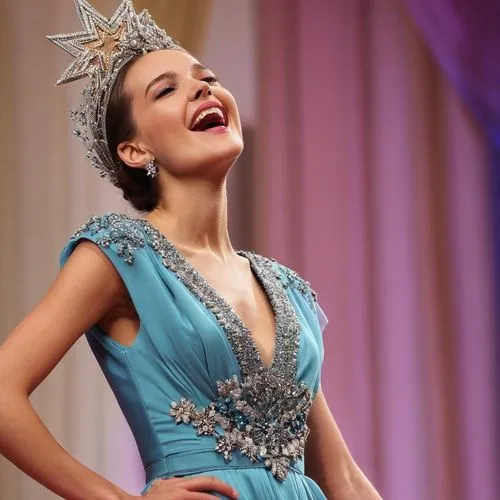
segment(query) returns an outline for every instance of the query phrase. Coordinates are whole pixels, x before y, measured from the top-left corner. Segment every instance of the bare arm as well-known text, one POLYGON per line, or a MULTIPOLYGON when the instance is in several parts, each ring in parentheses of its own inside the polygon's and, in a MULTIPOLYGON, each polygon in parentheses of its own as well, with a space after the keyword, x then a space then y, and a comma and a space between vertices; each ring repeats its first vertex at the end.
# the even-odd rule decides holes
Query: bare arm
POLYGON ((27 397, 46 377, 80 336, 101 318, 124 293, 124 285, 110 261, 91 242, 82 242, 75 250, 42 301, 15 329, 0 348, 0 453, 33 478, 57 494, 68 500, 100 500, 130 498, 126 493, 77 461, 55 440, 34 410, 27 397))
POLYGON ((381 496, 379 495, 353 459, 329 409, 321 388, 315 399, 308 418, 308 424, 311 430, 306 447, 306 473, 317 482, 329 500, 381 500, 381 496))

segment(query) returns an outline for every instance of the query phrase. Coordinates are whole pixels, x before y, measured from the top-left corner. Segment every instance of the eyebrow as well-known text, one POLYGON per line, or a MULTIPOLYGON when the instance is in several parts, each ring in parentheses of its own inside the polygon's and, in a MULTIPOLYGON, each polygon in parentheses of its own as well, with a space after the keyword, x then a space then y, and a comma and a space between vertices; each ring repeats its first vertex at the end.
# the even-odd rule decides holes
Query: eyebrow
MULTIPOLYGON (((167 79, 175 80, 177 77, 177 73, 173 71, 166 71, 153 79, 147 86, 145 92, 146 97, 152 86, 153 86, 157 83, 162 80, 167 79)), ((191 67, 191 73, 198 71, 206 70, 209 69, 199 63, 194 63, 191 67)))

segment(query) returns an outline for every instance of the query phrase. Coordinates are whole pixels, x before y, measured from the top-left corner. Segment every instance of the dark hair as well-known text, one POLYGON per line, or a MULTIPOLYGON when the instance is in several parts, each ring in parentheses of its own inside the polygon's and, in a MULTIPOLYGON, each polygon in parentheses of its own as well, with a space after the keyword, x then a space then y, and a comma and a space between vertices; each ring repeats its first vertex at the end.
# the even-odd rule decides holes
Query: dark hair
POLYGON ((133 58, 121 69, 115 81, 107 107, 106 124, 106 129, 108 146, 113 159, 118 164, 116 178, 113 182, 122 192, 125 199, 131 203, 136 210, 144 212, 150 212, 157 206, 159 199, 159 188, 156 180, 148 177, 145 170, 129 167, 120 160, 117 149, 119 144, 133 138, 136 133, 136 125, 132 116, 131 99, 124 91, 124 84, 128 71, 137 58, 133 58))

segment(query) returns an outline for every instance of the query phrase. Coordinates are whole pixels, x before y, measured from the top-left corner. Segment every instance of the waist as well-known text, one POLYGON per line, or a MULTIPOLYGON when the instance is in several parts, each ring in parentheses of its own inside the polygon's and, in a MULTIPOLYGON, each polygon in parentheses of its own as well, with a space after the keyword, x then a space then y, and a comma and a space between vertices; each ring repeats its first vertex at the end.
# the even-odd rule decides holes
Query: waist
MULTIPOLYGON (((221 454, 213 450, 194 450, 181 452, 167 456, 153 463, 146 468, 146 482, 148 483, 157 478, 167 478, 179 475, 188 475, 218 469, 257 468, 267 468, 263 461, 253 462, 243 455, 237 450, 233 450, 231 460, 226 462, 221 454)), ((290 469, 302 474, 304 473, 304 466, 303 459, 295 463, 290 469)))

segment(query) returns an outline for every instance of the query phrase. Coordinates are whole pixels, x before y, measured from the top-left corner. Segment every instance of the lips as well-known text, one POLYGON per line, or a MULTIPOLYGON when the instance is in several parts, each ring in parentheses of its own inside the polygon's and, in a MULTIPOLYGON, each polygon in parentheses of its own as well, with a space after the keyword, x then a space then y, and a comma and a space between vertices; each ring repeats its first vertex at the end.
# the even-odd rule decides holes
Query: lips
POLYGON ((208 101, 201 104, 196 110, 191 123, 190 130, 198 132, 207 130, 211 128, 223 126, 227 128, 228 122, 227 113, 221 104, 217 101, 208 101))

